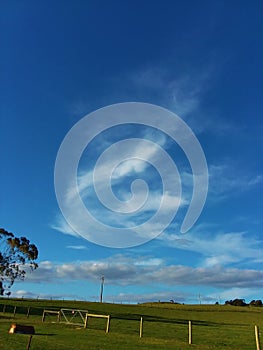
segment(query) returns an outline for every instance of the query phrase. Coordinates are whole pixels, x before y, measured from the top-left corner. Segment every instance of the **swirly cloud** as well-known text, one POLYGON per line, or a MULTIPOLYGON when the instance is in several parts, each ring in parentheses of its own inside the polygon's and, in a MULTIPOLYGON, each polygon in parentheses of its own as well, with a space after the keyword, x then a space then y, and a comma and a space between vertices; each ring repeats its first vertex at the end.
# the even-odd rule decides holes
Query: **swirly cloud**
POLYGON ((204 206, 208 189, 208 173, 206 159, 201 146, 193 132, 185 122, 176 115, 168 110, 155 105, 143 103, 123 103, 106 107, 89 114, 76 123, 64 138, 57 155, 54 177, 57 200, 62 213, 67 222, 73 230, 86 239, 98 244, 111 247, 130 247, 144 243, 154 238, 165 230, 172 222, 180 205, 185 204, 182 195, 181 179, 175 159, 170 155, 162 144, 138 137, 131 137, 123 133, 123 138, 107 145, 102 151, 91 170, 81 175, 81 182, 78 173, 79 163, 86 148, 90 145, 106 131, 110 131, 117 127, 136 126, 145 126, 161 132, 178 145, 184 153, 191 167, 192 173, 193 189, 191 201, 181 226, 181 233, 187 232, 194 224, 198 218, 204 206), (109 224, 103 215, 94 215, 89 206, 94 200, 94 193, 97 200, 115 220, 109 224), (144 170, 150 166, 158 176, 158 188, 151 188, 146 175, 142 176, 144 170), (119 179, 124 176, 129 176, 129 189, 128 194, 117 187, 119 179), (128 218, 125 226, 119 222, 120 215, 128 218), (154 211, 149 215, 149 203, 154 203, 154 211), (139 222, 132 219, 134 215, 141 217, 139 222), (154 230, 148 229, 155 226, 154 230))

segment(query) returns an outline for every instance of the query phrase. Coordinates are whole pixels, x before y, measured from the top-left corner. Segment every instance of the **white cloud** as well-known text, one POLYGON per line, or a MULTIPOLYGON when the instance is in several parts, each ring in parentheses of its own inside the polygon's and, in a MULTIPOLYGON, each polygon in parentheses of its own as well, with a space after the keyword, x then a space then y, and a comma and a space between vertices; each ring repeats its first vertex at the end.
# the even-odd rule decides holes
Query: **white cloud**
MULTIPOLYGON (((106 156, 96 167, 96 174, 95 178, 97 191, 101 193, 105 192, 109 177, 111 180, 112 184, 118 184, 127 176, 133 173, 139 174, 145 171, 153 159, 160 156, 158 153, 159 148, 154 146, 154 144, 146 143, 142 140, 137 142, 134 148, 134 143, 122 144, 121 150, 116 144, 116 151, 110 153, 110 156, 106 156)), ((93 170, 82 171, 77 180, 79 194, 84 200, 90 193, 90 189, 93 185, 94 168, 93 170)), ((65 199, 69 206, 72 206, 72 202, 75 198, 75 191, 76 181, 74 179, 68 188, 65 199)), ((155 141, 164 145, 165 139, 162 137, 155 141)), ((160 159, 154 162, 161 164, 162 160, 160 159)))
POLYGON ((89 249, 85 246, 81 245, 70 245, 66 247, 66 248, 78 250, 84 250, 89 249))
POLYGON ((53 299, 65 299, 69 300, 71 299, 78 300, 82 300, 83 298, 76 294, 64 293, 59 294, 49 293, 37 293, 31 292, 27 290, 16 290, 12 291, 12 297, 15 298, 21 298, 40 299, 46 299, 44 300, 53 299))
MULTIPOLYGON (((105 161, 99 163, 96 168, 96 194, 103 205, 102 207, 93 193, 93 172, 90 170, 82 171, 78 178, 78 188, 80 197, 84 200, 87 208, 98 221, 102 221, 107 225, 129 227, 140 225, 143 215, 147 220, 158 211, 161 205, 162 210, 159 220, 159 224, 167 221, 165 217, 172 217, 178 208, 188 204, 186 197, 180 197, 179 186, 176 181, 175 175, 167 165, 165 160, 159 150, 160 147, 148 142, 138 141, 134 147, 130 144, 124 144, 121 150, 117 149, 110 157, 106 157, 105 161), (139 176, 142 180, 146 179, 150 187, 153 183, 157 188, 156 181, 156 173, 152 173, 148 168, 150 163, 157 164, 158 169, 161 169, 167 189, 162 194, 162 188, 157 190, 150 188, 148 193, 145 184, 136 182, 128 183, 126 178, 131 174, 139 176), (111 183, 108 180, 110 176, 113 185, 118 187, 117 193, 121 200, 113 195, 112 187, 108 188, 111 183), (119 157, 128 161, 123 161, 116 168, 115 166, 119 161, 119 157), (117 214, 132 214, 134 215, 121 216, 117 214), (109 209, 105 211, 105 207, 109 209), (135 183, 137 187, 134 188, 135 183)), ((76 182, 72 181, 67 190, 64 203, 67 208, 67 211, 78 225, 75 229, 86 227, 85 232, 87 231, 87 224, 84 222, 85 218, 79 214, 81 211, 76 203, 75 196, 78 195, 74 190, 76 182)), ((56 222, 51 226, 55 229, 66 234, 77 235, 66 223, 61 216, 57 216, 56 222)), ((153 233, 158 226, 155 221, 154 225, 146 224, 147 230, 142 231, 146 238, 153 237, 153 233)), ((160 136, 157 141, 158 145, 166 146, 166 137, 160 136)), ((160 186, 162 187, 161 179, 159 179, 160 186)), ((83 233, 83 228, 78 231, 83 233)), ((87 235, 92 234, 87 232, 87 235)))
POLYGON ((245 288, 241 288, 235 287, 234 288, 230 288, 226 290, 220 291, 220 293, 213 293, 209 295, 212 298, 218 298, 218 299, 226 301, 226 300, 241 299, 246 299, 246 297, 250 297, 253 293, 253 288, 248 288, 250 287, 245 288))
MULTIPOLYGON (((183 303, 191 301, 192 302, 200 302, 215 303, 216 301, 223 303, 227 300, 232 300, 238 298, 246 299, 246 302, 258 297, 253 297, 253 292, 256 295, 260 295, 260 289, 246 288, 238 288, 236 287, 223 290, 221 289, 216 292, 205 294, 204 293, 200 294, 198 299, 197 295, 185 290, 179 291, 178 287, 174 288, 170 286, 169 288, 149 293, 145 292, 143 293, 120 293, 112 294, 104 293, 104 302, 123 303, 131 303, 164 302, 169 302, 172 300, 175 302, 183 303)), ((46 299, 45 300, 51 299, 58 300, 84 300, 84 298, 77 294, 63 293, 35 293, 24 289, 25 290, 16 290, 12 291, 12 297, 17 298, 46 299)), ((85 297, 89 300, 98 300, 98 295, 90 295, 85 297)))
POLYGON ((107 295, 106 297, 109 301, 114 302, 121 303, 119 302, 126 303, 137 303, 156 302, 160 301, 161 302, 170 302, 172 299, 175 303, 176 302, 182 303, 186 301, 190 294, 186 293, 177 291, 162 291, 158 292, 148 293, 138 294, 134 293, 130 294, 126 293, 120 293, 116 295, 107 295))
MULTIPOLYGON (((108 302, 119 303, 138 303, 162 301, 168 302, 172 300, 176 302, 184 302, 188 299, 190 295, 189 293, 172 290, 166 290, 157 292, 149 293, 139 293, 141 294, 132 293, 104 294, 104 301, 108 302)), ((58 300, 83 300, 83 298, 77 294, 63 293, 58 294, 52 293, 34 293, 27 290, 16 290, 12 292, 12 297, 17 298, 43 299, 47 300, 51 299, 58 300)), ((93 300, 97 300, 99 296, 95 295, 90 295, 87 299, 93 300)))
POLYGON ((162 265, 163 263, 163 259, 155 258, 150 258, 146 260, 141 260, 134 262, 135 266, 155 266, 162 265))
POLYGON ((122 162, 116 169, 112 175, 112 179, 115 180, 119 180, 120 177, 126 176, 132 173, 140 173, 144 171, 148 164, 140 160, 135 158, 136 159, 130 159, 132 160, 122 162))
POLYGON ((195 230, 185 236, 165 233, 159 236, 158 239, 162 240, 166 244, 184 250, 196 252, 201 254, 203 263, 202 266, 208 267, 218 265, 226 265, 232 263, 239 263, 248 259, 255 262, 262 260, 262 242, 250 236, 245 232, 215 232, 215 228, 211 228, 208 234, 207 229, 197 228, 195 230), (183 238, 187 241, 182 241, 183 238))
POLYGON ((71 228, 62 215, 63 214, 57 214, 56 217, 55 222, 50 225, 51 228, 64 234, 71 235, 76 237, 80 237, 79 234, 78 234, 71 228))
POLYGON ((179 265, 165 265, 163 260, 156 260, 151 257, 134 258, 121 255, 116 255, 104 260, 96 261, 97 260, 57 264, 49 262, 43 262, 39 264, 39 268, 31 274, 28 274, 27 281, 32 282, 49 282, 82 280, 97 281, 99 276, 104 275, 107 284, 120 285, 135 285, 153 286, 154 284, 170 286, 176 285, 195 286, 205 286, 221 288, 234 288, 232 287, 244 288, 263 287, 263 271, 249 269, 225 268, 220 266, 206 267, 194 267, 179 265))

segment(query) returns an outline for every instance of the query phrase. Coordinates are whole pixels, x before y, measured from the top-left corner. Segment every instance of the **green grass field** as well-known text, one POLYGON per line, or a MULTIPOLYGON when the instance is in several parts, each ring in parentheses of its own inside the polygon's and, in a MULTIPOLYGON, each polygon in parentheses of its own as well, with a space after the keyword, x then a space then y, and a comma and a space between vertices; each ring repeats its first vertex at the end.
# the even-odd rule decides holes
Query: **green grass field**
POLYGON ((186 349, 209 350, 219 349, 232 350, 252 350, 256 349, 254 326, 258 325, 259 329, 263 329, 263 308, 249 307, 239 307, 220 305, 180 305, 165 303, 153 303, 137 305, 125 305, 102 303, 64 301, 0 299, 0 349, 9 350, 25 350, 27 346, 29 336, 20 334, 9 334, 8 331, 12 323, 34 326, 36 333, 32 339, 30 349, 37 350, 54 349, 58 350, 83 349, 101 350, 130 349, 151 349, 155 350, 170 349, 182 350, 186 349), (43 309, 58 310, 62 308, 89 310, 89 313, 111 315, 110 330, 109 334, 105 333, 106 319, 89 318, 88 329, 81 326, 58 323, 56 314, 47 315, 44 322, 42 322, 43 309), (192 345, 188 344, 188 320, 192 321, 192 345), (143 316, 143 338, 139 337, 140 317, 143 316), (16 305, 16 312, 14 318, 14 309, 16 305), (29 317, 26 316, 29 310, 29 317))

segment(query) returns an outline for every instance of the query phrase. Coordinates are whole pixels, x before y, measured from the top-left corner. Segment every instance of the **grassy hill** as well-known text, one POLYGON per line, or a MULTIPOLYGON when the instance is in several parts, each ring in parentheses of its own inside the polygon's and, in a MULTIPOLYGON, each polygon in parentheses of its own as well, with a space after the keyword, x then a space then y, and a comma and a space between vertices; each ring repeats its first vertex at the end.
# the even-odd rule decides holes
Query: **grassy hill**
MULTIPOLYGON (((33 336, 30 350, 55 349, 59 350, 76 349, 80 350, 89 349, 113 350, 118 349, 154 349, 158 350, 167 349, 216 349, 235 350, 240 349, 249 350, 256 349, 255 341, 254 326, 258 325, 263 330, 263 308, 249 307, 237 307, 226 305, 182 305, 166 303, 151 303, 136 305, 127 305, 73 301, 63 301, 16 299, 0 299, 0 349, 16 350, 27 349, 28 335, 12 334, 7 334, 12 323, 34 325, 37 334, 33 336), (67 312, 72 321, 83 323, 75 309, 88 310, 89 313, 111 315, 110 330, 109 334, 105 334, 106 320, 98 318, 89 318, 87 329, 79 325, 72 325, 57 321, 57 315, 48 313, 43 323, 42 320, 43 310, 60 310, 61 308, 75 310, 67 312), (192 324, 192 345, 188 345, 188 330, 189 320, 192 324), (143 337, 139 337, 140 320, 143 316, 143 337)), ((61 322, 66 320, 62 317, 61 322)))

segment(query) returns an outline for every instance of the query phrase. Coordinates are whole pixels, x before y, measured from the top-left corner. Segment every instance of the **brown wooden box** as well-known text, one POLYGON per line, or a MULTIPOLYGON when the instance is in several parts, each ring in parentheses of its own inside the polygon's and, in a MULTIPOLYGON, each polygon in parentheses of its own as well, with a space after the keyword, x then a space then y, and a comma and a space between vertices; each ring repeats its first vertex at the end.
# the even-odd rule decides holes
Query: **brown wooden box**
POLYGON ((35 334, 35 331, 33 326, 23 325, 16 324, 12 324, 9 330, 9 333, 12 334, 16 333, 17 334, 35 334))

